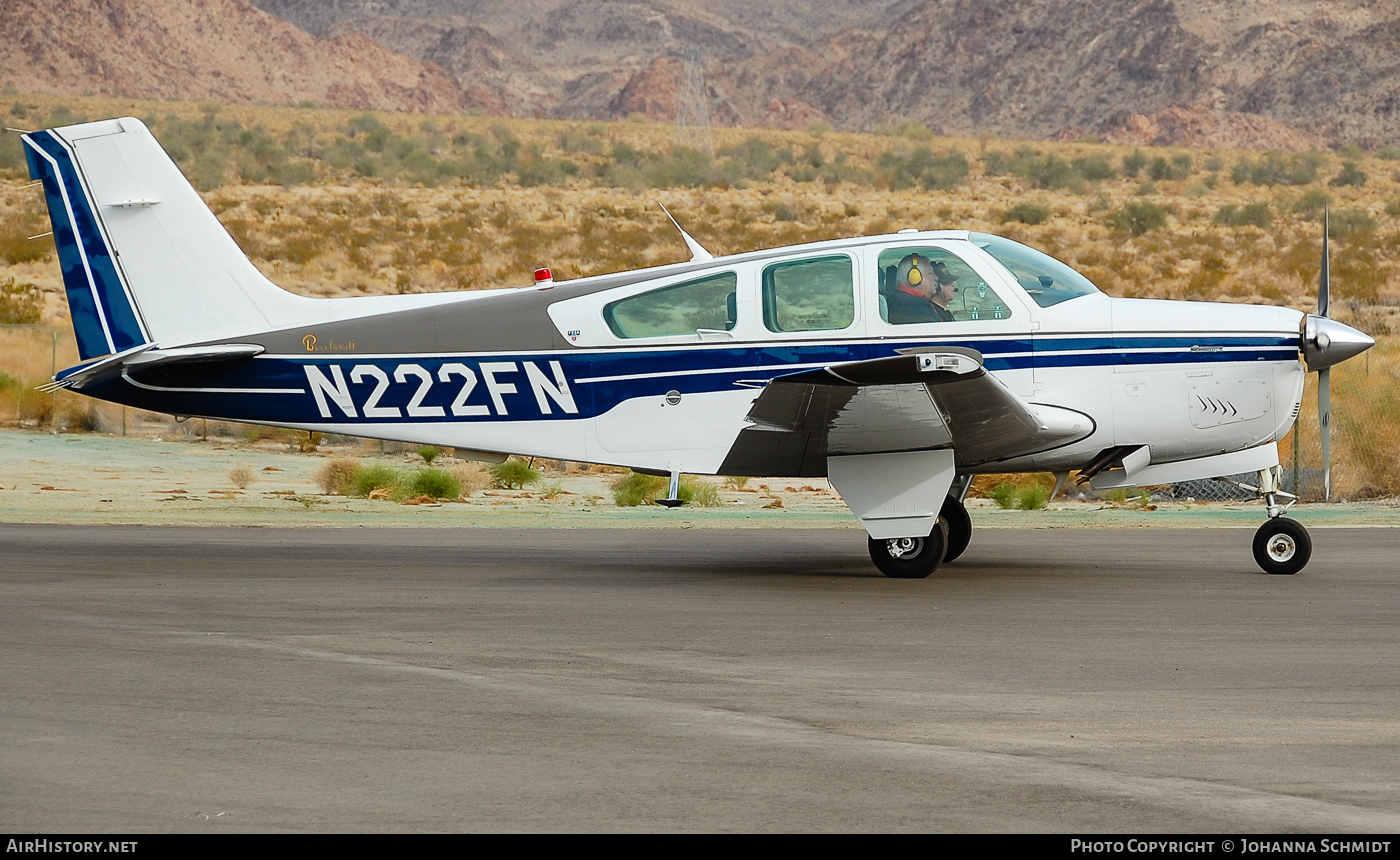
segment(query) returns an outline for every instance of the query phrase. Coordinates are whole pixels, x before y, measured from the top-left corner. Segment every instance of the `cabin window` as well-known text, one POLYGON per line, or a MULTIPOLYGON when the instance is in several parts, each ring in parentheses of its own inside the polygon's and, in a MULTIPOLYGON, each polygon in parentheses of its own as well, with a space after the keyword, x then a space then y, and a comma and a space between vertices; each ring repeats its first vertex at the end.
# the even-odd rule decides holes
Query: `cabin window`
POLYGON ((934 247, 904 247, 883 250, 879 255, 877 277, 880 299, 880 315, 885 322, 895 325, 943 322, 1004 319, 1011 316, 1011 310, 1003 300, 962 258, 947 250, 934 247))
POLYGON ((842 255, 775 264, 763 271, 763 309, 766 328, 775 332, 827 331, 845 329, 853 323, 855 315, 855 301, 852 263, 849 257, 842 255))
POLYGON ((733 330, 736 320, 736 301, 737 275, 731 271, 648 292, 607 304, 603 312, 604 320, 618 338, 637 338, 692 334, 700 330, 733 330))

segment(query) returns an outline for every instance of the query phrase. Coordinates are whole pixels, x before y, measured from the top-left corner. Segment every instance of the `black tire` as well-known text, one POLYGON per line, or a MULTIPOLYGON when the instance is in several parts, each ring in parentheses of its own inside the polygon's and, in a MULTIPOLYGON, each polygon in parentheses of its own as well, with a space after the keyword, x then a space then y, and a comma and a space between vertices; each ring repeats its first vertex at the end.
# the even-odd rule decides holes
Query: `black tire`
POLYGON ((1310 559, 1312 548, 1311 540, 1306 528, 1296 521, 1281 516, 1268 521, 1257 530, 1253 542, 1253 553, 1257 564, 1266 573, 1278 575, 1292 575, 1303 569, 1310 559))
POLYGON ((887 577, 905 579, 920 579, 928 577, 942 562, 946 545, 946 539, 941 525, 935 525, 929 536, 923 538, 903 539, 896 541, 868 538, 869 553, 876 567, 887 577), (890 554, 890 544, 912 542, 898 558, 890 554))
POLYGON ((943 560, 944 563, 952 562, 961 556, 966 549, 972 536, 973 528, 969 515, 964 505, 952 496, 947 496, 943 504, 939 518, 941 524, 946 524, 947 545, 943 560))

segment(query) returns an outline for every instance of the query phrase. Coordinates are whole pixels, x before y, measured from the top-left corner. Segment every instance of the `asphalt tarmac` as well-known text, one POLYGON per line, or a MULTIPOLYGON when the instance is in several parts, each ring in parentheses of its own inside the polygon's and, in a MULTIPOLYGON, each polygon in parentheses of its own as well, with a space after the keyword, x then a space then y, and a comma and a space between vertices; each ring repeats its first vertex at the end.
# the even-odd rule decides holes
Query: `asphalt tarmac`
POLYGON ((920 582, 883 579, 867 561, 864 533, 848 530, 298 530, 0 525, 0 830, 57 833, 106 831, 888 831, 1201 831, 1231 833, 1400 830, 1400 529, 1317 529, 1313 564, 1293 578, 1259 574, 1249 555, 1250 531, 1220 529, 980 531, 964 558, 920 582))

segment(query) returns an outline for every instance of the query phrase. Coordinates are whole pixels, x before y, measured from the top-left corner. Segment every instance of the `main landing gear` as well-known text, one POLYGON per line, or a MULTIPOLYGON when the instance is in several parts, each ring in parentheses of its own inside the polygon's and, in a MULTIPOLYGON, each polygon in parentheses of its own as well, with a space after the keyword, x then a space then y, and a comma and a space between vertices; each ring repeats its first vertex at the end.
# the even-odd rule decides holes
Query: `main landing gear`
POLYGON ((1292 575, 1303 569, 1310 559, 1312 548, 1311 539, 1305 527, 1296 521, 1284 518, 1283 514, 1297 501, 1297 496, 1279 489, 1279 472, 1273 468, 1259 471, 1259 486, 1252 486, 1228 479, 1217 479, 1255 493, 1265 502, 1269 519, 1257 530, 1253 542, 1253 553, 1257 564, 1266 573, 1278 575, 1292 575), (1283 505, 1278 504, 1277 497, 1285 497, 1289 500, 1283 505))
POLYGON ((960 556, 968 546, 972 533, 972 523, 964 505, 955 497, 950 495, 945 498, 938 521, 931 533, 925 537, 886 539, 868 538, 869 555, 876 566, 886 577, 908 579, 927 578, 942 562, 951 562, 960 556))

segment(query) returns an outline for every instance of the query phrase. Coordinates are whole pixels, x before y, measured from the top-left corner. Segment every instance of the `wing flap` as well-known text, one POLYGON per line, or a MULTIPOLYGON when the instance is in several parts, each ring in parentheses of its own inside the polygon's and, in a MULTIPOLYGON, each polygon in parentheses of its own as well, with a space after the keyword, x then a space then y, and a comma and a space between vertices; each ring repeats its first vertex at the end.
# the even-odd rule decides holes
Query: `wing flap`
POLYGON ((806 434, 807 460, 818 452, 827 456, 954 448, 959 466, 971 466, 1042 451, 1089 435, 1095 429, 1092 419, 1077 412, 1025 402, 984 368, 980 354, 971 349, 922 349, 882 359, 838 364, 773 379, 762 391, 747 416, 753 426, 745 431, 771 431, 806 434))

